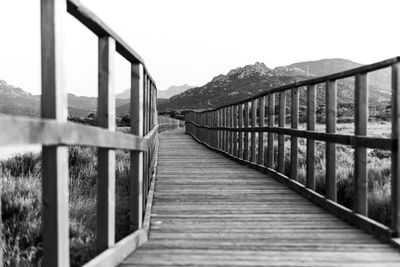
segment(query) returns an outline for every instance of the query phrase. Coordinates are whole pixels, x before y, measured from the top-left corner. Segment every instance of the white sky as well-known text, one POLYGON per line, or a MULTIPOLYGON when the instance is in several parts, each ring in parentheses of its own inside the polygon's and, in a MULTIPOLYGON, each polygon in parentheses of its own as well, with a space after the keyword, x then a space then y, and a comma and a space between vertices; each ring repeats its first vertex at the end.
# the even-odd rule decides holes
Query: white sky
MULTIPOLYGON (((347 58, 360 63, 369 63, 400 55, 400 1, 394 0, 211 0, 80 0, 112 28, 145 59, 147 66, 161 91, 172 85, 180 85, 185 83, 201 86, 217 75, 226 72, 233 68, 260 61, 271 67, 286 65, 294 62, 336 57, 347 58)), ((40 94, 40 53, 39 10, 40 0, 0 0, 0 21, 1 36, 0 47, 0 78, 35 94, 40 94)), ((80 95, 96 96, 97 92, 97 38, 66 12, 66 86, 68 91, 80 95)), ((129 87, 129 64, 121 57, 117 57, 117 93, 129 87)))

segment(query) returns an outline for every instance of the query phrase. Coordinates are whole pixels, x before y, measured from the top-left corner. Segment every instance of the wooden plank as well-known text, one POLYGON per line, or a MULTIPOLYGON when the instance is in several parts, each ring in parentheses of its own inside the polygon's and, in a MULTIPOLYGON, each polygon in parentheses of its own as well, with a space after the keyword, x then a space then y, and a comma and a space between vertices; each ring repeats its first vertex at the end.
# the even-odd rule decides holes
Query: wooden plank
MULTIPOLYGON (((399 236, 400 230, 400 165, 399 146, 395 147, 392 147, 391 179, 391 211, 392 215, 391 226, 392 230, 396 232, 399 236)), ((392 64, 391 70, 392 68, 392 129, 391 138, 398 143, 400 139, 400 76, 400 63, 392 64)))
MULTIPOLYGON (((43 232, 43 266, 69 266, 69 227, 68 194, 68 148, 63 146, 43 146, 42 151, 42 190, 43 212, 42 218, 43 228, 47 230, 43 232)), ((61 0, 41 0, 41 71, 42 81, 41 114, 41 118, 53 119, 64 122, 67 120, 67 98, 63 82, 64 74, 63 65, 62 34, 64 33, 63 22, 63 18, 66 7, 66 2, 61 0)))
MULTIPOLYGON (((274 149, 273 145, 274 139, 274 135, 272 132, 268 132, 268 143, 267 162, 267 167, 272 168, 274 167, 274 149)), ((268 107, 269 105, 268 118, 268 123, 269 127, 274 125, 275 116, 275 99, 274 94, 270 94, 269 97, 269 102, 268 107)))
MULTIPOLYGON (((331 200, 336 201, 336 154, 336 144, 328 142, 326 145, 326 197, 331 200)), ((336 122, 337 106, 336 101, 337 95, 336 80, 331 80, 326 82, 326 132, 331 133, 336 133, 336 122)))
MULTIPOLYGON (((353 183, 354 189, 354 211, 363 215, 367 216, 368 210, 368 184, 367 161, 367 148, 356 146, 354 154, 354 179, 353 183)), ((367 136, 368 112, 368 83, 367 74, 357 74, 355 77, 355 135, 362 136, 367 136)))
MULTIPOLYGON (((143 215, 143 162, 144 153, 137 151, 135 152, 131 152, 130 157, 130 168, 129 191, 130 224, 131 230, 134 231, 142 227, 143 215)), ((143 80, 143 69, 141 64, 131 64, 131 101, 130 105, 131 121, 131 134, 140 137, 144 135, 143 112, 144 101, 143 80)))
MULTIPOLYGON (((256 162, 256 133, 252 131, 251 136, 250 155, 250 161, 252 162, 256 162)), ((257 100, 253 100, 251 103, 251 113, 252 111, 251 118, 251 125, 252 127, 256 127, 257 125, 257 100)))
MULTIPOLYGON (((285 144, 284 135, 279 133, 278 138, 278 170, 280 173, 284 173, 285 169, 285 144)), ((278 126, 283 128, 285 127, 286 115, 286 92, 284 91, 279 93, 279 122, 278 126)))
MULTIPOLYGON (((306 162, 307 160, 306 166, 307 164, 306 184, 307 188, 312 189, 310 190, 315 190, 315 142, 312 138, 307 138, 307 157, 306 162)), ((311 85, 307 87, 307 130, 310 131, 315 131, 316 117, 316 85, 311 85)))
MULTIPOLYGON (((265 176, 255 171, 230 161, 219 154, 239 161, 239 159, 225 152, 213 153, 202 146, 198 145, 182 132, 175 132, 160 136, 160 157, 153 214, 151 218, 151 230, 148 242, 123 261, 123 266, 174 266, 178 264, 191 265, 200 262, 204 265, 237 266, 260 266, 268 262, 273 265, 283 266, 301 266, 377 266, 381 265, 396 266, 400 259, 400 255, 388 245, 383 244, 365 233, 342 221, 287 189, 284 185, 279 183, 270 175, 265 176), (242 182, 249 178, 256 177, 268 183, 257 185, 262 189, 260 194, 248 184, 242 182), (221 173, 232 183, 221 183, 216 190, 214 181, 219 180, 221 173), (168 186, 168 182, 179 176, 182 182, 168 186), (200 188, 195 174, 201 175, 204 187, 200 188), (275 194, 273 190, 281 190, 275 194), (281 189, 287 193, 282 194, 281 189)), ((243 164, 281 177, 283 182, 302 194, 306 195, 316 201, 320 201, 322 206, 366 227, 389 237, 387 230, 366 217, 354 213, 306 188, 302 185, 270 169, 248 161, 240 160, 243 164)))
MULTIPOLYGON (((97 214, 96 219, 97 223, 96 232, 96 239, 97 252, 101 252, 114 245, 115 241, 115 178, 116 173, 115 150, 106 148, 98 148, 97 179, 97 214)), ((101 37, 98 41, 98 109, 97 114, 99 127, 107 129, 110 131, 115 131, 115 107, 114 84, 114 63, 115 41, 108 37, 101 37)))
MULTIPOLYGON (((249 160, 249 136, 247 132, 245 133, 244 134, 244 140, 243 155, 243 159, 245 160, 249 160)), ((249 127, 249 102, 246 102, 244 105, 244 127, 249 127)))
MULTIPOLYGON (((291 152, 290 171, 290 175, 291 179, 298 181, 298 138, 293 136, 291 138, 291 152)), ((298 88, 293 88, 291 91, 291 101, 292 99, 291 108, 291 127, 292 129, 296 129, 298 128, 299 118, 299 97, 298 88)))
MULTIPOLYGON (((264 163, 264 134, 263 132, 259 132, 258 135, 258 156, 257 161, 259 165, 263 165, 264 163)), ((264 127, 265 123, 265 97, 261 97, 258 102, 259 104, 259 127, 264 127)))
MULTIPOLYGON (((238 158, 243 158, 243 134, 244 133, 240 132, 238 134, 239 143, 238 144, 238 158)), ((239 112, 238 123, 239 129, 243 128, 243 106, 241 103, 239 106, 239 112)))
MULTIPOLYGON (((233 150, 233 132, 229 131, 228 132, 228 150, 227 150, 229 154, 232 154, 233 150)), ((233 126, 233 106, 229 106, 227 110, 228 110, 228 127, 232 128, 233 126)))

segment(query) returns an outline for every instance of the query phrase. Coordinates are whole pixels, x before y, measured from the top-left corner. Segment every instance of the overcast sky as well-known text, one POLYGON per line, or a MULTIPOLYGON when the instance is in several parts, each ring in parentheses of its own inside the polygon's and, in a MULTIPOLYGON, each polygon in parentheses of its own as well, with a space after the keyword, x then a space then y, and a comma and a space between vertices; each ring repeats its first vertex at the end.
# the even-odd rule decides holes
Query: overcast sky
MULTIPOLYGON (((173 85, 203 85, 217 75, 227 73, 230 69, 259 61, 265 63, 269 68, 301 61, 340 57, 366 64, 400 55, 400 1, 394 0, 209 0, 80 0, 112 28, 134 49, 143 57, 160 90, 173 85)), ((1 37, 0 48, 0 79, 35 94, 40 94, 40 63, 39 0, 0 0, 0 21, 1 37)), ((71 16, 66 13, 66 42, 65 46, 66 64, 66 87, 68 91, 78 95, 97 96, 97 40, 95 36, 71 16)), ((116 92, 129 88, 129 64, 118 55, 116 61, 117 77, 116 92)))

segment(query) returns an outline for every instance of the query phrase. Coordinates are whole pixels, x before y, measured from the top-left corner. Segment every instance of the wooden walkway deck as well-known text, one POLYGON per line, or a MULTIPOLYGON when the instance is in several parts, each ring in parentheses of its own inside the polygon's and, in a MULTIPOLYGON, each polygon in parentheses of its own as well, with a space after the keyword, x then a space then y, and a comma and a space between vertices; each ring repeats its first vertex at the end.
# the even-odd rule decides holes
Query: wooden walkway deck
POLYGON ((400 266, 400 253, 389 245, 381 243, 373 237, 335 217, 273 179, 252 169, 245 167, 209 150, 196 142, 181 130, 160 135, 160 144, 156 185, 152 211, 149 241, 137 250, 124 261, 120 266, 348 266, 400 266))

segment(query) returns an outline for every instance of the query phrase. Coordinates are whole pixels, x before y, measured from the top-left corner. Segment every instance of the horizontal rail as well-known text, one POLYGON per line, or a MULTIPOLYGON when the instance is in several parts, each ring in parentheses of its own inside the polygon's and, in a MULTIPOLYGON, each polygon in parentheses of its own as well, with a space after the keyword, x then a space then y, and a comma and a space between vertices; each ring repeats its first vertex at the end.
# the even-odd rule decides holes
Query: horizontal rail
POLYGON ((332 133, 318 132, 303 130, 279 127, 269 126, 258 127, 242 128, 218 127, 211 127, 195 123, 189 121, 188 124, 192 124, 197 127, 210 130, 217 130, 233 132, 263 133, 273 133, 293 136, 303 138, 308 138, 313 140, 336 143, 344 145, 355 146, 359 146, 368 148, 388 150, 395 149, 397 148, 397 140, 390 139, 377 137, 348 135, 332 133))
POLYGON ((142 151, 146 151, 154 141, 158 126, 155 126, 151 132, 144 137, 139 137, 134 135, 117 132, 112 132, 105 129, 68 122, 64 123, 46 119, 35 119, 23 117, 9 116, 0 116, 0 124, 8 131, 0 131, 0 145, 35 144, 40 144, 49 146, 54 145, 74 145, 91 146, 114 149, 122 149, 142 151))
POLYGON ((147 69, 144 61, 142 57, 132 48, 120 37, 105 23, 96 15, 87 8, 81 4, 79 0, 67 0, 67 11, 89 29, 95 34, 100 37, 110 37, 114 39, 116 43, 116 51, 120 53, 123 57, 132 63, 138 63, 142 64, 147 74, 151 80, 153 84, 156 84, 154 80, 149 73, 147 69))
POLYGON ((400 56, 354 69, 321 77, 305 80, 266 90, 262 93, 231 104, 221 106, 217 108, 200 112, 194 111, 185 114, 186 132, 204 144, 215 150, 261 171, 266 172, 283 181, 290 180, 290 184, 298 184, 299 174, 299 138, 306 139, 306 157, 302 157, 303 163, 307 168, 303 187, 314 194, 304 194, 320 205, 364 229, 387 240, 388 235, 394 237, 400 235, 400 165, 399 154, 400 110, 399 106, 400 98, 400 56), (391 224, 388 228, 368 218, 368 156, 367 149, 381 149, 391 152, 391 224), (392 82, 392 98, 391 102, 392 120, 391 138, 368 136, 368 73, 390 66, 392 82), (353 188, 353 210, 354 216, 349 215, 349 209, 337 203, 337 144, 352 146, 354 150, 354 172, 352 184, 353 188), (354 86, 355 96, 354 134, 343 134, 337 133, 337 80, 354 76, 355 80, 354 86), (325 197, 316 197, 315 186, 316 156, 316 140, 326 143, 325 156, 325 197), (316 115, 317 85, 325 82, 325 132, 316 131, 316 115), (307 130, 299 129, 299 90, 300 86, 306 90, 307 103, 305 115, 307 120, 307 130), (285 149, 285 135, 290 137, 290 156, 287 157, 285 149), (290 128, 285 127, 287 118, 286 109, 290 107, 290 128), (210 121, 204 119, 217 117, 223 120, 210 121), (290 93, 290 103, 286 101, 286 92, 290 93), (286 160, 290 162, 289 168, 285 168, 286 160), (276 156, 275 149, 277 140, 278 150, 276 156), (219 138, 212 138, 215 134, 219 138), (237 149, 230 150, 232 146, 237 149), (259 138, 254 137, 257 133, 259 138), (224 138, 227 136, 235 138, 224 138))

